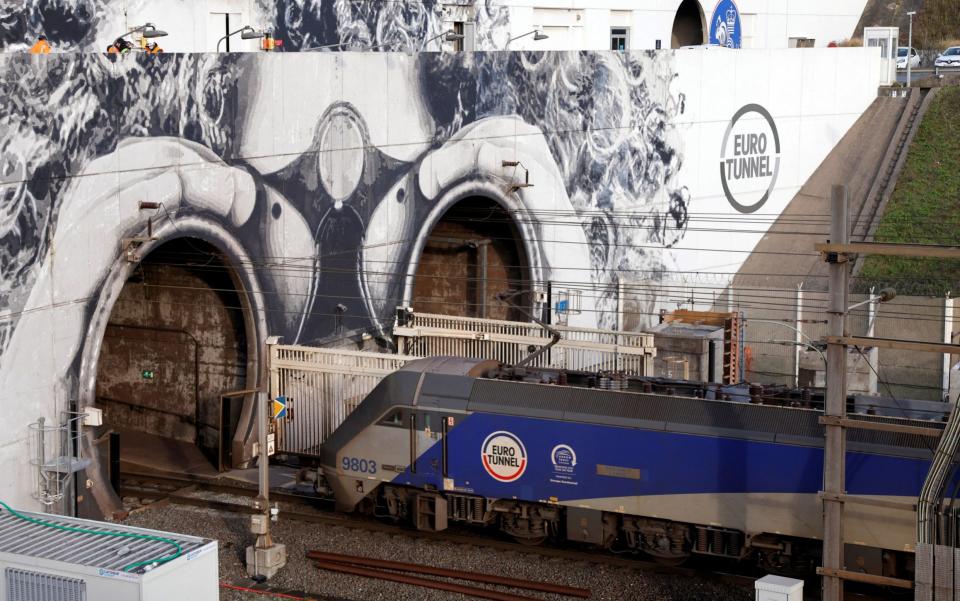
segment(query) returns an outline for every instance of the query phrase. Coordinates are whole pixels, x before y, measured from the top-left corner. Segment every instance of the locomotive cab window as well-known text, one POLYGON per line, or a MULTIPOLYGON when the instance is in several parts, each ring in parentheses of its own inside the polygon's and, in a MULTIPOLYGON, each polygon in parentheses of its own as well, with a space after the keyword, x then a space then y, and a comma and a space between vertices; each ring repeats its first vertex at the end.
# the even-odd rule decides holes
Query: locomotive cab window
POLYGON ((381 425, 399 427, 405 427, 406 423, 404 417, 404 413, 403 409, 397 408, 387 413, 378 423, 381 425))

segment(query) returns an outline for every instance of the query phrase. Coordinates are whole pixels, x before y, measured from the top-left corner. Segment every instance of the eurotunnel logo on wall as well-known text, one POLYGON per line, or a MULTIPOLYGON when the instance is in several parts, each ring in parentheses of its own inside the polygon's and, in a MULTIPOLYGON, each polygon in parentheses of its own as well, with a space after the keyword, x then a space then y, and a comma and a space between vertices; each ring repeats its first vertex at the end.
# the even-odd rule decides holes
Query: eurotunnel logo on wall
POLYGON ((720 158, 720 175, 724 194, 731 205, 741 213, 754 213, 766 203, 775 186, 779 171, 781 147, 777 128, 771 115, 765 108, 757 104, 748 104, 738 110, 729 124, 724 135, 720 158))
POLYGON ((489 435, 483 442, 481 450, 481 458, 485 469, 490 476, 501 482, 512 482, 521 477, 525 471, 527 464, 527 455, 525 447, 518 437, 507 431, 498 431, 489 435))
POLYGON ((714 9, 710 28, 709 43, 729 48, 740 48, 742 38, 740 12, 734 0, 719 0, 714 9))

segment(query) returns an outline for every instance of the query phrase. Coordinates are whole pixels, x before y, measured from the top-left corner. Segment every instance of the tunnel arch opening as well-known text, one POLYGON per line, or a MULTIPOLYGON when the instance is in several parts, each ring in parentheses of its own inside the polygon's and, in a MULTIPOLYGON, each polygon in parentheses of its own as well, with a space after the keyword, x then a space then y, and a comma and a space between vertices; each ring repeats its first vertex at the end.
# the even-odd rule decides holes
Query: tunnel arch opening
POLYGON ((177 237, 156 245, 130 270, 108 312, 96 366, 93 401, 103 412, 103 424, 120 435, 121 454, 125 465, 147 463, 143 467, 163 469, 165 457, 158 454, 170 452, 171 465, 186 470, 209 470, 231 462, 234 437, 242 427, 243 397, 222 401, 223 394, 255 387, 257 380, 257 332, 252 330, 251 308, 240 277, 225 254, 216 245, 195 237, 177 237))
POLYGON ((672 27, 671 42, 671 48, 675 49, 687 46, 699 45, 707 43, 705 20, 703 9, 698 0, 683 0, 678 7, 672 27))
POLYGON ((532 302, 531 261, 518 223, 500 202, 483 195, 466 195, 450 205, 429 228, 416 263, 411 296, 411 306, 415 312, 516 321, 529 321, 526 313, 532 302), (498 294, 513 291, 518 293, 507 303, 497 299, 498 294))

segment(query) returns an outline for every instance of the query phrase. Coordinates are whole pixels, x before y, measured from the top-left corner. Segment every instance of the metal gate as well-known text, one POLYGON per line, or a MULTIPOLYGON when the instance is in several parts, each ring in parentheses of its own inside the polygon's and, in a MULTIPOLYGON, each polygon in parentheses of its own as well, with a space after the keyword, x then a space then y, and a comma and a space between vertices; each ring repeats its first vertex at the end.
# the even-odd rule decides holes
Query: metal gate
POLYGON ((272 399, 282 395, 288 399, 288 413, 286 418, 277 421, 277 452, 282 453, 317 455, 320 446, 369 392, 386 376, 417 357, 379 353, 285 345, 270 345, 270 393, 272 399))

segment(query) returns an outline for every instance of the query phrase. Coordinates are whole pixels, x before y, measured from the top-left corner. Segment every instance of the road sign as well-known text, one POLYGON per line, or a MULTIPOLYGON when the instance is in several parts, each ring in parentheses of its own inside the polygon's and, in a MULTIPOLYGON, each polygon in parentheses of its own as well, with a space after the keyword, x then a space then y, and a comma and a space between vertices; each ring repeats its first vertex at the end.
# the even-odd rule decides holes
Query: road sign
POLYGON ((271 402, 272 415, 273 419, 284 419, 287 415, 287 398, 284 396, 278 396, 271 402))
POLYGON ((155 371, 153 370, 142 370, 142 378, 145 379, 154 379, 155 377, 155 371))

